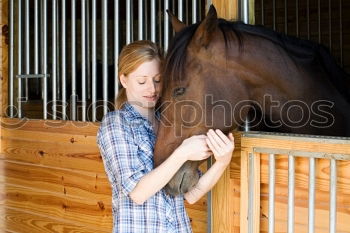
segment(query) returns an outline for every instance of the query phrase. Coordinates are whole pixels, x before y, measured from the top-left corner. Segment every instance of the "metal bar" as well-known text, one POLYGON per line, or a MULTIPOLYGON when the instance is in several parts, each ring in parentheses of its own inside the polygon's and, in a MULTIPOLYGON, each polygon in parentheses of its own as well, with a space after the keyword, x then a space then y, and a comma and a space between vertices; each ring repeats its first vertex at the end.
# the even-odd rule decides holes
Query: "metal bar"
POLYGON ((86 35, 86 0, 82 0, 81 3, 81 41, 82 67, 81 66, 82 74, 81 80, 82 86, 81 85, 82 90, 82 95, 81 99, 82 109, 82 122, 86 121, 86 39, 85 41, 86 35))
POLYGON ((143 20, 143 0, 138 0, 138 36, 139 40, 142 40, 143 38, 143 23, 144 25, 143 20))
POLYGON ((275 186, 275 155, 273 154, 269 154, 269 206, 268 221, 269 219, 268 232, 270 233, 274 233, 275 231, 275 186))
POLYGON ((90 0, 86 0, 86 41, 86 47, 87 45, 86 54, 86 62, 87 69, 86 74, 87 80, 87 99, 91 99, 91 65, 90 42, 90 0))
POLYGON ((131 41, 131 0, 126 0, 126 44, 129 44, 131 41))
MULTIPOLYGON (((39 72, 39 5, 38 0, 34 0, 34 74, 38 74, 39 72)), ((39 80, 35 81, 36 85, 36 89, 37 93, 35 94, 39 94, 39 80)))
POLYGON ((285 34, 288 34, 288 0, 285 0, 284 3, 284 8, 285 6, 284 11, 285 28, 285 34))
MULTIPOLYGON (((22 65, 21 61, 22 57, 22 38, 21 40, 22 34, 21 35, 22 29, 22 22, 21 15, 22 17, 21 10, 21 0, 18 0, 18 24, 17 22, 18 26, 18 47, 17 52, 18 70, 18 74, 21 74, 22 72, 22 65)), ((22 84, 21 79, 18 79, 18 100, 17 98, 18 106, 18 118, 21 118, 22 116, 21 104, 22 98, 21 100, 22 92, 22 84)))
POLYGON ((296 0, 296 35, 298 38, 299 34, 299 11, 298 13, 299 9, 299 0, 296 0))
POLYGON ((182 0, 178 0, 178 19, 181 21, 183 21, 183 1, 182 0))
POLYGON ((264 25, 264 15, 265 17, 264 12, 264 0, 261 0, 261 19, 262 23, 260 24, 264 25))
POLYGON ((336 199, 337 191, 337 164, 335 159, 331 159, 330 162, 330 206, 329 225, 329 232, 332 233, 336 233, 336 216, 337 202, 336 204, 337 198, 336 199))
MULTIPOLYGON (((56 88, 57 92, 56 95, 56 99, 59 99, 60 94, 61 96, 60 83, 60 67, 59 63, 60 59, 60 40, 59 15, 59 4, 60 3, 56 2, 56 63, 57 61, 56 70, 57 68, 56 75, 56 88)), ((56 102, 56 109, 57 107, 57 100, 56 102)))
POLYGON ((339 13, 340 25, 339 26, 340 30, 339 28, 340 38, 340 61, 342 68, 344 64, 343 63, 343 34, 342 17, 342 0, 338 0, 340 1, 339 4, 339 13))
POLYGON ((156 42, 156 4, 155 0, 151 0, 151 41, 156 42))
POLYGON ((61 66, 62 72, 61 70, 62 90, 62 119, 66 121, 66 99, 67 101, 66 94, 66 9, 65 0, 64 0, 62 1, 61 2, 61 66))
POLYGON ((56 28, 57 24, 56 19, 56 7, 57 2, 56 0, 52 0, 52 116, 55 121, 56 117, 56 100, 57 96, 56 89, 57 91, 56 85, 57 65, 57 55, 56 53, 57 45, 56 38, 57 40, 56 28))
POLYGON ((247 24, 249 23, 249 1, 247 0, 243 0, 243 22, 247 24))
MULTIPOLYGON (((29 74, 30 72, 30 34, 29 36, 30 31, 29 24, 30 24, 29 11, 29 0, 26 0, 25 3, 25 39, 26 37, 25 46, 26 52, 25 56, 26 60, 26 74, 29 74)), ((29 96, 28 84, 28 80, 25 80, 25 96, 27 100, 29 96)))
POLYGON ((115 0, 114 5, 114 58, 114 68, 115 66, 114 75, 114 88, 115 86, 114 93, 114 100, 117 98, 119 89, 119 80, 117 68, 118 67, 119 49, 119 1, 117 0, 115 0))
POLYGON ((310 39, 310 0, 307 0, 307 37, 309 41, 310 39))
POLYGON ((281 149, 269 148, 255 147, 254 146, 253 151, 259 153, 267 153, 280 154, 291 155, 297 157, 307 157, 312 158, 329 159, 344 160, 349 161, 350 159, 350 154, 340 154, 321 152, 311 152, 295 150, 281 149))
POLYGON ((14 69, 13 71, 14 63, 14 2, 15 1, 11 0, 9 2, 9 60, 8 65, 9 77, 8 75, 9 81, 9 115, 12 119, 14 116, 14 81, 13 83, 14 75, 14 69))
POLYGON ((131 41, 134 41, 135 37, 134 39, 134 10, 133 12, 134 6, 133 8, 134 4, 134 1, 132 0, 130 3, 130 25, 131 29, 130 27, 131 35, 131 41))
MULTIPOLYGON (((108 4, 107 0, 103 0, 103 10, 102 14, 103 20, 102 18, 103 31, 102 35, 103 41, 102 40, 103 54, 103 101, 103 110, 104 116, 107 112, 108 92, 107 86, 108 88, 108 79, 107 81, 108 76, 107 69, 108 61, 108 57, 107 45, 108 47, 107 40, 107 29, 108 31, 107 24, 108 16, 107 14, 108 4)), ((130 0, 126 1, 129 2, 130 2, 130 0)), ((130 11, 130 9, 127 10, 130 11)))
POLYGON ((328 11, 329 17, 329 50, 332 51, 332 12, 331 14, 332 9, 331 0, 328 1, 329 5, 329 13, 328 11))
POLYGON ((143 13, 144 15, 144 38, 147 40, 149 40, 149 22, 150 24, 149 19, 150 15, 149 14, 149 1, 145 1, 143 13))
MULTIPOLYGON (((42 42, 42 74, 46 75, 47 73, 47 4, 46 6, 47 1, 46 0, 42 0, 42 28, 41 26, 42 36, 41 40, 42 42)), ((43 118, 47 120, 47 79, 42 79, 42 83, 43 111, 43 118)))
POLYGON ((318 0, 318 42, 321 43, 321 5, 320 0, 318 0))
POLYGON ((288 233, 293 233, 294 231, 294 201, 295 183, 295 160, 294 156, 290 155, 288 157, 288 233))
MULTIPOLYGON (((92 35, 91 42, 91 46, 92 52, 91 50, 92 56, 91 60, 92 64, 92 121, 95 122, 96 120, 96 98, 97 100, 96 91, 96 0, 92 0, 92 8, 91 6, 92 12, 92 30, 91 28, 92 35)), ((118 20, 113 23, 118 24, 118 20)), ((117 37, 115 37, 115 40, 119 38, 117 37)), ((115 2, 115 5, 117 1, 118 2, 117 0, 115 2)))
POLYGON ((197 21, 197 4, 196 0, 192 0, 192 24, 195 24, 197 21))
POLYGON ((315 223, 315 158, 310 158, 309 161, 309 194, 308 217, 308 232, 310 233, 314 233, 315 223))
POLYGON ((164 14, 164 51, 166 52, 168 48, 169 36, 169 17, 167 13, 166 12, 167 9, 169 9, 169 0, 164 0, 164 12, 163 10, 164 14))
POLYGON ((75 121, 76 119, 76 104, 77 100, 76 85, 76 46, 75 48, 76 42, 76 9, 75 0, 72 0, 71 3, 71 46, 72 52, 71 50, 72 62, 72 79, 71 86, 72 90, 71 97, 71 120, 75 121))
MULTIPOLYGON (((161 26, 165 23, 164 22, 161 17, 157 17, 158 19, 158 42, 159 46, 164 48, 163 45, 163 26, 161 26)), ((162 1, 158 1, 158 9, 157 13, 158 15, 162 13, 163 12, 162 7, 162 1)))

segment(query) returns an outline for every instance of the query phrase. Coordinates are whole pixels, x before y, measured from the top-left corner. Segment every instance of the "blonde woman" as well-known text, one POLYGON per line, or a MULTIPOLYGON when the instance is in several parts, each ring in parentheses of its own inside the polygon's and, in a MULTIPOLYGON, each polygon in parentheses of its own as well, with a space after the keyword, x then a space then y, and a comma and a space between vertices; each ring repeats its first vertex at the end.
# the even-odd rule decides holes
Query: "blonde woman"
MULTIPOLYGON (((117 110, 107 113, 102 120, 97 136, 97 141, 112 189, 113 232, 130 232, 134 233, 151 232, 157 233, 174 232, 192 232, 190 222, 184 206, 184 200, 187 194, 174 197, 167 195, 162 189, 182 165, 188 160, 202 160, 207 158, 215 152, 216 159, 222 161, 222 169, 207 172, 201 179, 204 190, 208 190, 215 184, 230 161, 234 147, 232 134, 227 137, 221 132, 216 133, 212 130, 206 135, 196 135, 187 139, 174 151, 172 155, 157 168, 153 168, 153 151, 159 120, 159 113, 155 112, 155 107, 159 98, 162 86, 160 72, 162 57, 159 48, 153 43, 149 41, 136 41, 124 47, 120 53, 118 71, 121 83, 123 87, 116 101, 117 110), (221 144, 215 143, 216 139, 223 140, 221 144)), ((193 198, 193 195, 198 195, 198 190, 194 190, 189 197, 193 198)), ((201 196, 206 194, 199 192, 201 196)))

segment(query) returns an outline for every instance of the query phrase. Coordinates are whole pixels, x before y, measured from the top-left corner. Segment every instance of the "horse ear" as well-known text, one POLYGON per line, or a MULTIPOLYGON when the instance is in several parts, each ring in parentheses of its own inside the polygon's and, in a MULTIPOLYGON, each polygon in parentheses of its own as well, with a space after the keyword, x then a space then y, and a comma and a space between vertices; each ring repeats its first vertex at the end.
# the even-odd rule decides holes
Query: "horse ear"
POLYGON ((166 10, 166 11, 171 19, 172 26, 176 33, 180 32, 186 25, 175 16, 168 10, 166 10))
POLYGON ((217 13, 215 8, 212 4, 209 9, 208 13, 204 20, 201 22, 196 31, 194 37, 195 43, 198 47, 199 48, 204 47, 202 46, 207 47, 217 27, 218 23, 217 13))

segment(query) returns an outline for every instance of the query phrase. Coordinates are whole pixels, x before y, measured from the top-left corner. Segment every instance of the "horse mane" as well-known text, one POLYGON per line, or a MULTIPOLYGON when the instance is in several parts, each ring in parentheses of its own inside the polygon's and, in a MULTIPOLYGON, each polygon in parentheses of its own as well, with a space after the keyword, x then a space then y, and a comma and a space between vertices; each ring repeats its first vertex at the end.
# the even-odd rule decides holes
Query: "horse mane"
MULTIPOLYGON (((226 48, 232 45, 236 41, 238 41, 239 51, 244 52, 244 41, 242 35, 244 32, 252 35, 261 37, 278 45, 285 50, 287 54, 291 56, 296 62, 309 65, 316 64, 320 67, 324 68, 325 72, 328 74, 329 80, 350 103, 350 78, 339 66, 326 47, 311 41, 305 40, 295 37, 286 35, 272 30, 260 25, 249 25, 239 21, 229 21, 220 18, 218 21, 218 26, 223 34, 226 48)), ((184 28, 183 30, 176 34, 169 47, 164 66, 163 67, 163 79, 165 84, 178 81, 183 81, 187 55, 186 50, 200 23, 197 23, 184 28)))

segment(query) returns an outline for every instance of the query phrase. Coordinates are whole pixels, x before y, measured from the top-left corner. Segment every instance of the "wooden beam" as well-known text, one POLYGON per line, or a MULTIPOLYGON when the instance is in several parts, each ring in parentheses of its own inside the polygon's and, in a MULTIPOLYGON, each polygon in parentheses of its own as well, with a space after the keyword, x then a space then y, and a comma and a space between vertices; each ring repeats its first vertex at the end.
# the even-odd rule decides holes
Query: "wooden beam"
POLYGON ((0 116, 5 116, 8 99, 8 88, 7 90, 8 82, 8 27, 8 0, 0 0, 0 36, 1 34, 0 41, 0 63, 1 61, 0 68, 0 116))
POLYGON ((238 18, 238 0, 212 0, 212 3, 215 7, 217 11, 218 15, 218 17, 230 20, 237 20, 238 18))

